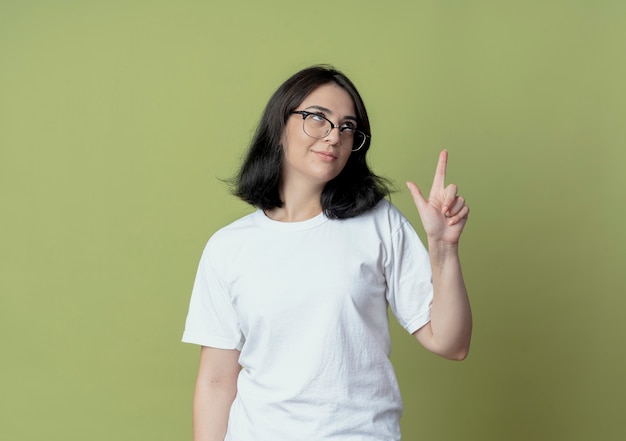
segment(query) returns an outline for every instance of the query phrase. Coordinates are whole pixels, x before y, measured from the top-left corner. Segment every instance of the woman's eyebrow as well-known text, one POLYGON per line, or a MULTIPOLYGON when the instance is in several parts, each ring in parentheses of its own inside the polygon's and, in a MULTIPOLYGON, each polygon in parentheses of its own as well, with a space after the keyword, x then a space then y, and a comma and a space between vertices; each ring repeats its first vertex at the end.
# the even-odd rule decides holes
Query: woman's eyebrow
MULTIPOLYGON (((333 112, 329 109, 322 106, 314 105, 313 105, 306 108, 307 110, 309 109, 313 109, 317 110, 326 114, 332 115, 333 112)), ((342 119, 347 120, 352 120, 356 122, 357 120, 358 119, 354 116, 346 116, 342 119)))

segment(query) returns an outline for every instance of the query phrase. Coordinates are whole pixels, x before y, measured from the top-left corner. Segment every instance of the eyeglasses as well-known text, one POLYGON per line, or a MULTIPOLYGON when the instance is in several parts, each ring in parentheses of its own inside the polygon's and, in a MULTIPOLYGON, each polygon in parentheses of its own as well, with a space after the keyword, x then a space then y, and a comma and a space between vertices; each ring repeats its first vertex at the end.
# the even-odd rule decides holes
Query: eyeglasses
POLYGON ((292 111, 291 114, 298 114, 302 115, 303 121, 303 130, 308 136, 319 139, 323 138, 329 135, 333 128, 338 128, 342 146, 351 146, 351 151, 358 151, 364 146, 369 136, 362 131, 355 128, 350 122, 340 125, 336 125, 321 114, 307 111, 292 111))

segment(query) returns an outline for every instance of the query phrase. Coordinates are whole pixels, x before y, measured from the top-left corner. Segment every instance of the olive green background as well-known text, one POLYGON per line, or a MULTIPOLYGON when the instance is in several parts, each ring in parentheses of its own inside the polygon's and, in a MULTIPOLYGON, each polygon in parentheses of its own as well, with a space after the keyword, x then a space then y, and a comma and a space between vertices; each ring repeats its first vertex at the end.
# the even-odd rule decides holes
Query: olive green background
POLYGON ((624 251, 626 104, 626 3, 622 1, 268 1, 0 1, 0 438, 4 440, 190 440, 191 398, 199 348, 180 343, 195 268, 205 242, 215 230, 251 210, 230 196, 221 179, 232 176, 269 95, 290 74, 313 63, 332 63, 352 77, 368 105, 373 127, 372 168, 398 184, 393 200, 421 232, 419 219, 403 185, 409 179, 428 189, 440 148, 449 149, 448 181, 457 183, 472 209, 461 250, 475 318, 473 349, 463 364, 442 360, 426 352, 393 324, 393 355, 405 401, 404 440, 624 440, 626 349, 624 251))

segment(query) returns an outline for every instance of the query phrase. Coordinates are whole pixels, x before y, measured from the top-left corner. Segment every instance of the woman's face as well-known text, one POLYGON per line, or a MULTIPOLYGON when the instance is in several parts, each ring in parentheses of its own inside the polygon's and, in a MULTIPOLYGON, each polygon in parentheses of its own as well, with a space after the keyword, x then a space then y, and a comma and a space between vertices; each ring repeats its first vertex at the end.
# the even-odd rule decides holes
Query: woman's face
MULTIPOLYGON (((343 169, 351 153, 352 143, 342 142, 338 128, 333 128, 325 138, 315 138, 306 134, 303 129, 303 116, 299 114, 291 114, 288 120, 282 138, 282 143, 284 156, 282 168, 282 182, 283 186, 297 185, 316 186, 322 189, 326 183, 336 177, 343 169)), ((333 82, 318 87, 309 94, 295 110, 300 111, 306 111, 322 115, 329 120, 336 126, 347 124, 356 125, 356 114, 354 104, 349 94, 342 88, 333 82)))

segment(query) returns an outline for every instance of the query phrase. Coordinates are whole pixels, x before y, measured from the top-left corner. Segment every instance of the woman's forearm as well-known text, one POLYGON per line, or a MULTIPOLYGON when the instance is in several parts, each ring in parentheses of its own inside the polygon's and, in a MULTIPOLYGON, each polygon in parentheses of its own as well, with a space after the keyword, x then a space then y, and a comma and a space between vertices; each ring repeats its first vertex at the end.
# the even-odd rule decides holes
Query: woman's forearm
POLYGON ((472 330, 472 314, 461 269, 457 246, 429 241, 429 250, 432 272, 434 295, 431 310, 431 322, 421 330, 417 331, 416 336, 425 347, 435 353, 449 359, 462 360, 468 355, 472 330))

